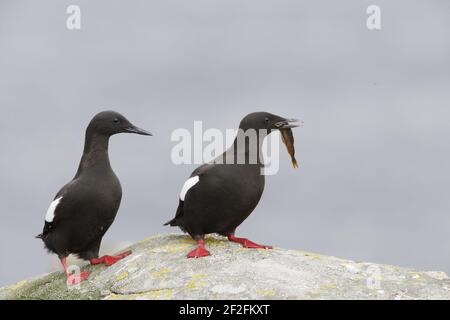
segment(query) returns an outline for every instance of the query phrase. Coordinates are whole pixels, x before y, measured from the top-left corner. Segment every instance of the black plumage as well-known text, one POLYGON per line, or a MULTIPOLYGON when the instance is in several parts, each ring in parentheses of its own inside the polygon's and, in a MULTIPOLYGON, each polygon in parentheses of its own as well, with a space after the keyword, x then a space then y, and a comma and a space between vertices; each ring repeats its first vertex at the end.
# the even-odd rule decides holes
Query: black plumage
POLYGON ((265 112, 256 112, 248 115, 241 121, 238 134, 232 146, 211 163, 200 166, 191 174, 190 178, 183 188, 182 195, 185 191, 184 199, 180 198, 175 218, 165 224, 180 227, 183 231, 188 233, 200 244, 197 248, 189 253, 187 257, 200 257, 210 254, 204 247, 204 234, 217 233, 228 237, 230 241, 238 242, 249 248, 270 248, 270 246, 259 245, 245 238, 238 238, 234 236, 236 228, 250 215, 257 205, 263 193, 265 182, 265 178, 261 171, 263 167, 261 148, 264 138, 274 130, 295 127, 292 119, 288 119, 265 112), (244 135, 252 129, 256 132, 257 140, 252 140, 244 135))
MULTIPOLYGON (((86 129, 84 151, 75 177, 57 193, 47 215, 43 231, 38 237, 43 240, 46 248, 59 256, 65 270, 67 269, 66 258, 69 254, 74 254, 83 259, 90 260, 93 264, 103 262, 110 265, 127 254, 123 254, 116 256, 106 256, 98 258, 99 250, 102 238, 115 219, 121 201, 122 191, 120 182, 111 167, 108 154, 109 137, 118 133, 135 133, 145 135, 151 134, 134 126, 122 115, 113 111, 105 111, 95 115, 86 129)), ((70 282, 78 282, 73 278, 68 275, 70 282)), ((83 273, 80 280, 84 279, 89 274, 83 273)))

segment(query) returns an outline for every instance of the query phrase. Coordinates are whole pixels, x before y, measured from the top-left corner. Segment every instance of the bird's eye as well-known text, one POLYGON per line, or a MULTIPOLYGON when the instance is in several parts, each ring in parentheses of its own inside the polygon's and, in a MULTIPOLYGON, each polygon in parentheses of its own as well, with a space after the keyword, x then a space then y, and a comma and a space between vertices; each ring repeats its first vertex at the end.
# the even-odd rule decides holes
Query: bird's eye
POLYGON ((268 123, 270 119, 268 118, 270 117, 266 117, 265 120, 266 123, 268 123))
POLYGON ((115 123, 119 123, 120 122, 118 118, 116 118, 112 121, 115 123))

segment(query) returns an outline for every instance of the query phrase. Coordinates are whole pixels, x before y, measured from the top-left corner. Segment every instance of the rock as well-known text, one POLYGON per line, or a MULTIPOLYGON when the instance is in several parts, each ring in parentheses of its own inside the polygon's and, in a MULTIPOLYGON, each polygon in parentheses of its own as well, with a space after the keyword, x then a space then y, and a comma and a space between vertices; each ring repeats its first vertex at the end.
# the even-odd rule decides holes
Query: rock
POLYGON ((81 269, 92 271, 89 279, 76 286, 67 286, 62 272, 53 273, 20 282, 0 289, 0 299, 450 299, 450 280, 444 272, 421 272, 406 268, 394 266, 352 261, 302 251, 277 248, 270 250, 246 249, 219 236, 209 236, 205 242, 212 256, 198 259, 186 259, 185 255, 195 244, 188 236, 176 234, 163 234, 150 237, 131 246, 134 253, 110 267, 100 266, 86 266, 81 269))

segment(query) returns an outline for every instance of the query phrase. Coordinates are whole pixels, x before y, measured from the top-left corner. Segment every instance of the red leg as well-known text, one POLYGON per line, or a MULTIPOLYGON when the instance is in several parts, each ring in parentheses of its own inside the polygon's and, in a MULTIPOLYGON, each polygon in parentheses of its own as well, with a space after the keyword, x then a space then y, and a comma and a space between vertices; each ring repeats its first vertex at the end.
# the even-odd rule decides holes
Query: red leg
POLYGON ((248 239, 244 238, 240 238, 236 237, 232 234, 227 236, 229 241, 239 243, 243 245, 243 247, 248 248, 255 248, 270 249, 274 248, 272 246, 264 245, 260 245, 253 242, 248 239))
POLYGON ((68 257, 60 257, 61 264, 62 264, 67 277, 67 283, 70 284, 77 284, 88 278, 88 277, 90 273, 86 271, 78 273, 72 274, 68 273, 67 258, 68 257))
POLYGON ((201 240, 197 240, 198 245, 195 249, 191 251, 187 254, 187 258, 197 258, 207 256, 211 255, 210 254, 210 252, 204 247, 204 243, 205 243, 203 239, 199 239, 201 240))
POLYGON ((119 254, 111 256, 109 255, 105 255, 99 258, 94 258, 90 259, 90 264, 93 265, 103 263, 108 266, 109 266, 124 258, 132 253, 132 252, 133 251, 129 250, 119 254))

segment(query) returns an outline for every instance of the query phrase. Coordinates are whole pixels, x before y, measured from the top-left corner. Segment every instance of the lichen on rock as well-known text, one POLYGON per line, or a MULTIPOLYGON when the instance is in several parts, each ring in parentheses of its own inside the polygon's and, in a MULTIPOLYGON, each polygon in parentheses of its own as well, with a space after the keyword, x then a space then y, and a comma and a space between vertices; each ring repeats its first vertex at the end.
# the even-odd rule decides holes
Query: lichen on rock
POLYGON ((186 259, 185 254, 196 244, 188 236, 177 234, 162 234, 149 237, 131 246, 134 253, 110 267, 100 266, 86 266, 81 269, 91 271, 91 276, 77 287, 67 287, 65 276, 61 271, 22 281, 0 289, 0 299, 450 299, 450 281, 444 272, 422 272, 395 266, 353 261, 296 250, 276 248, 269 250, 246 249, 219 236, 208 236, 205 242, 212 256, 196 259, 186 259))

